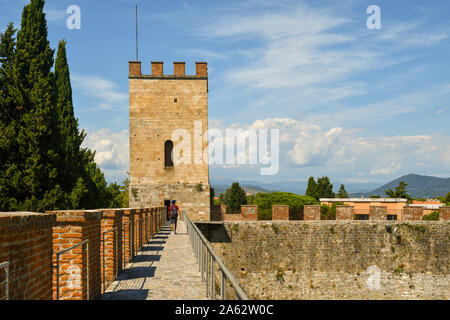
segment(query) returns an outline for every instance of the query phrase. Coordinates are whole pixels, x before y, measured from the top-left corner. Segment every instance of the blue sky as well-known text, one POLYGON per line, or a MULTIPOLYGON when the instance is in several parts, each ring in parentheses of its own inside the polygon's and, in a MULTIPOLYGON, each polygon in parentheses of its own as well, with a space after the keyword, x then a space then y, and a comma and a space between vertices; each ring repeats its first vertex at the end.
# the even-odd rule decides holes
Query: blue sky
MULTIPOLYGON (((304 181, 310 176, 328 175, 332 180, 349 183, 387 182, 404 174, 413 173, 450 177, 450 58, 450 2, 445 0, 425 1, 356 1, 350 0, 316 1, 137 1, 140 7, 140 56, 144 73, 149 73, 150 61, 165 61, 165 72, 172 73, 172 61, 186 61, 187 73, 194 74, 195 61, 207 61, 209 66, 209 127, 280 128, 280 172, 274 176, 260 176, 258 169, 250 166, 226 167, 212 166, 210 174, 213 181, 223 178, 269 182, 278 181, 304 181), (367 7, 374 4, 381 8, 381 30, 367 30, 367 7)), ((97 160, 109 180, 123 180, 128 167, 128 61, 135 59, 134 13, 136 1, 116 0, 101 1, 73 0, 46 0, 50 44, 56 49, 59 39, 66 39, 74 94, 75 111, 81 127, 87 130, 86 145, 97 150, 97 160), (69 30, 66 26, 66 8, 73 3, 81 8, 81 30, 69 30)), ((0 25, 3 31, 10 20, 19 26, 22 8, 28 0, 1 0, 0 25)))

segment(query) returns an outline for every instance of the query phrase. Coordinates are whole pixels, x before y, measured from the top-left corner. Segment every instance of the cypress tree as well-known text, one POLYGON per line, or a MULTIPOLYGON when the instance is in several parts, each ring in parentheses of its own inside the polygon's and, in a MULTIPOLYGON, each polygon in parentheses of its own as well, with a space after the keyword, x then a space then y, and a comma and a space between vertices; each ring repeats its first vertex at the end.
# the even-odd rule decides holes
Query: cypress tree
POLYGON ((4 33, 0 35, 0 195, 0 211, 8 211, 17 210, 18 204, 15 198, 16 190, 19 190, 19 183, 21 180, 21 173, 16 164, 15 160, 17 152, 17 134, 19 126, 17 122, 18 114, 16 107, 15 98, 17 94, 14 84, 14 61, 16 42, 14 37, 16 30, 11 22, 4 33))
POLYGON ((318 199, 316 192, 317 185, 316 184, 314 177, 310 177, 308 181, 307 189, 306 190, 305 195, 309 196, 313 198, 318 199))
POLYGON ((113 189, 108 189, 104 175, 94 161, 95 153, 81 147, 85 137, 85 132, 79 130, 78 121, 75 117, 74 113, 70 75, 66 50, 66 42, 63 40, 59 43, 55 65, 56 103, 58 119, 59 141, 58 145, 60 149, 59 152, 62 160, 60 169, 61 171, 60 180, 64 190, 69 198, 69 207, 79 209, 88 209, 102 207, 109 207, 114 201, 113 189))
POLYGON ((336 196, 335 195, 333 191, 333 184, 331 184, 329 178, 326 176, 317 179, 316 195, 316 199, 325 198, 333 198, 336 196))
POLYGON ((338 198, 348 198, 348 194, 346 190, 344 185, 342 183, 341 185, 337 195, 338 198))
POLYGON ((78 121, 74 115, 69 69, 64 41, 60 42, 55 63, 55 73, 51 72, 54 53, 47 39, 47 28, 44 11, 44 0, 30 0, 23 10, 20 30, 17 34, 17 42, 14 37, 16 31, 11 23, 4 34, 0 35, 0 190, 0 211, 15 211, 19 210, 38 211, 65 209, 88 209, 108 206, 114 199, 108 187, 103 173, 94 161, 95 153, 81 147, 86 133, 78 129, 78 121))
POLYGON ((17 77, 15 86, 19 89, 18 105, 20 120, 20 129, 18 133, 19 149, 17 163, 23 174, 21 185, 23 192, 18 193, 18 201, 23 202, 22 210, 43 211, 49 209, 57 209, 64 207, 65 197, 59 183, 57 166, 60 166, 60 159, 57 151, 58 135, 57 116, 52 73, 50 71, 53 64, 53 52, 47 39, 47 26, 43 9, 45 0, 32 0, 23 10, 21 28, 17 36, 17 45, 15 57, 15 65, 17 77))
POLYGON ((240 211, 241 205, 243 205, 247 204, 246 194, 244 190, 240 187, 239 183, 236 182, 232 184, 232 186, 226 191, 225 196, 225 203, 227 206, 227 211, 230 212, 236 212, 240 211))
MULTIPOLYGON (((82 155, 80 152, 81 145, 84 139, 85 135, 84 131, 80 132, 78 128, 78 121, 75 117, 74 113, 70 75, 66 51, 66 43, 63 39, 59 44, 55 64, 56 104, 58 120, 59 140, 58 146, 61 159, 61 165, 59 169, 61 171, 60 182, 64 192, 70 194, 75 187, 79 196, 84 184, 83 180, 79 180, 82 173, 82 155)), ((72 199, 71 203, 71 207, 78 208, 78 203, 72 199)))

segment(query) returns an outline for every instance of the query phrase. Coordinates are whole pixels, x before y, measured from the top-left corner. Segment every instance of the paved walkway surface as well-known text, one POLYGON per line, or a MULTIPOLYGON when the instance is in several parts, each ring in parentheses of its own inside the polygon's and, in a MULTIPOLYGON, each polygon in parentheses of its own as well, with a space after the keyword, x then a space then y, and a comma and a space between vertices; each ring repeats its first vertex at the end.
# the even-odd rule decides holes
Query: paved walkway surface
POLYGON ((177 234, 171 233, 168 225, 163 227, 161 231, 148 242, 135 257, 132 263, 129 263, 124 271, 119 276, 109 287, 101 299, 110 300, 199 300, 206 299, 205 294, 206 289, 204 284, 201 280, 201 274, 198 269, 193 250, 188 237, 185 223, 182 221, 178 221, 177 234))

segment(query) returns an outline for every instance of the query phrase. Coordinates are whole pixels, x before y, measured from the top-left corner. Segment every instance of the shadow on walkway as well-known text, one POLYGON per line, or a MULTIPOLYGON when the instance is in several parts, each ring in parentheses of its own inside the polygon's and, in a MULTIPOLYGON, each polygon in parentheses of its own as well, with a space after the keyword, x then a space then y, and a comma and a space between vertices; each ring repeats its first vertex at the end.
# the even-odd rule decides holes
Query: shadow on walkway
POLYGON ((124 270, 119 276, 118 279, 120 280, 124 280, 137 279, 142 278, 153 277, 155 273, 156 267, 139 267, 135 266, 135 267, 128 269, 124 270))
POLYGON ((161 255, 154 255, 142 254, 134 257, 133 261, 134 263, 145 262, 160 261, 161 257, 161 255))
POLYGON ((127 290, 119 290, 112 292, 108 292, 104 294, 103 293, 102 299, 107 300, 146 300, 149 292, 149 290, 145 289, 131 289, 127 290))

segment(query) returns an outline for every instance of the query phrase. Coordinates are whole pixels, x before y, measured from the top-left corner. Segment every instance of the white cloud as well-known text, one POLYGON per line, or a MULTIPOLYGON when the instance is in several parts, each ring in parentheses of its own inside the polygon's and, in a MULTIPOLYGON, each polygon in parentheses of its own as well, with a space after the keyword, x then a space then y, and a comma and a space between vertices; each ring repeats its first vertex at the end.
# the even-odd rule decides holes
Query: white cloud
MULTIPOLYGON (((317 176, 328 174, 333 177, 340 177, 349 181, 357 175, 362 178, 357 181, 372 181, 378 177, 383 178, 388 175, 397 175, 414 172, 425 174, 431 170, 441 169, 449 175, 448 166, 450 155, 449 136, 441 135, 414 135, 380 136, 365 137, 358 134, 358 132, 340 127, 328 128, 322 127, 313 123, 303 122, 287 118, 258 119, 252 124, 246 125, 233 124, 229 127, 246 129, 251 128, 280 129, 280 172, 291 177, 305 178, 312 175, 317 176), (421 171, 417 172, 418 162, 421 171)), ((223 124, 217 125, 216 119, 209 128, 224 128, 223 124)), ((241 166, 242 170, 248 170, 248 166, 241 166)))
POLYGON ((402 166, 401 164, 397 163, 391 163, 388 167, 380 168, 371 170, 370 173, 376 175, 388 175, 398 171, 402 166))
POLYGON ((44 6, 44 11, 46 15, 46 19, 49 21, 59 21, 65 19, 69 16, 66 12, 66 10, 64 9, 58 10, 60 9, 49 8, 48 6, 44 6))
POLYGON ((126 103, 128 98, 128 94, 122 92, 119 86, 115 83, 111 81, 96 75, 73 75, 71 77, 72 83, 75 89, 81 90, 82 92, 96 100, 97 102, 96 107, 103 109, 108 109, 112 110, 122 106, 126 103))
POLYGON ((88 132, 85 140, 82 146, 88 148, 96 152, 95 156, 95 160, 99 167, 104 171, 108 181, 118 180, 123 178, 129 169, 129 135, 128 130, 118 131, 116 132, 109 129, 101 129, 96 131, 88 132))

